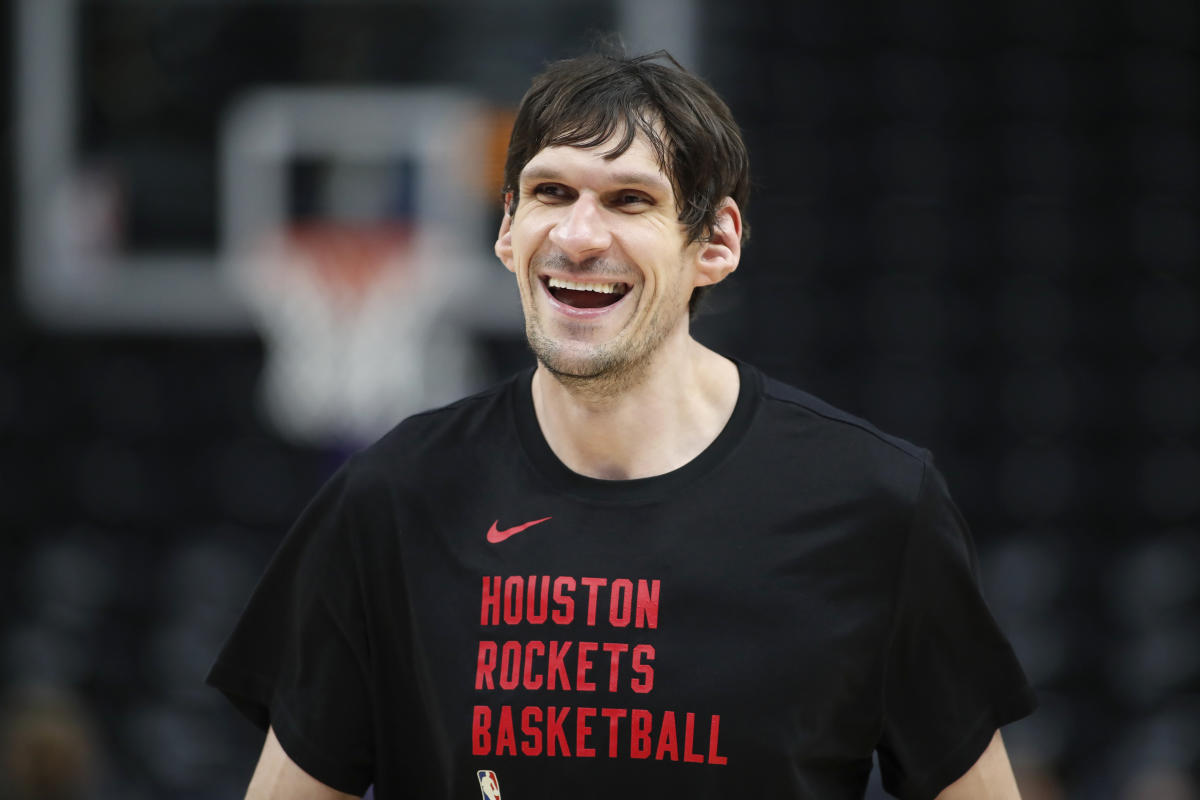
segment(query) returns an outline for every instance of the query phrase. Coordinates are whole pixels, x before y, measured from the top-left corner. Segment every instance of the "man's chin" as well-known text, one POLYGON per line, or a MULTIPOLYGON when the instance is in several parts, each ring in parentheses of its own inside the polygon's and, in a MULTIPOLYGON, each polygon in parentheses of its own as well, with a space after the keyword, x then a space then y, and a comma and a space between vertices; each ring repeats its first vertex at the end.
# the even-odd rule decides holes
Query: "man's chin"
POLYGON ((611 360, 598 356, 589 357, 576 355, 570 356, 557 352, 545 353, 534 350, 540 364, 556 377, 581 381, 601 378, 620 368, 620 364, 611 360))
POLYGON ((600 379, 622 371, 627 366, 621 358, 604 347, 592 346, 572 346, 531 334, 528 338, 529 345, 542 366, 555 377, 576 382, 600 379))

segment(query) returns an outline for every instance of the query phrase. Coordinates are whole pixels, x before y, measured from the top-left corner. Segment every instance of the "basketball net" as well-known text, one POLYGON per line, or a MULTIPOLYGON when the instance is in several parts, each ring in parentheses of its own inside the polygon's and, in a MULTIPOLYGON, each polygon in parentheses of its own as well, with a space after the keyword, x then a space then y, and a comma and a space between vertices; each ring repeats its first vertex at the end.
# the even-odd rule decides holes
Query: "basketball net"
POLYGON ((248 255, 253 268, 245 271, 244 287, 269 349, 259 395, 273 423, 289 438, 314 444, 341 443, 355 445, 371 441, 408 414, 442 400, 459 389, 471 371, 468 346, 457 327, 440 322, 448 282, 422 279, 428 273, 415 265, 434 263, 431 235, 406 224, 384 223, 361 225, 326 221, 294 224, 264 238, 248 255))

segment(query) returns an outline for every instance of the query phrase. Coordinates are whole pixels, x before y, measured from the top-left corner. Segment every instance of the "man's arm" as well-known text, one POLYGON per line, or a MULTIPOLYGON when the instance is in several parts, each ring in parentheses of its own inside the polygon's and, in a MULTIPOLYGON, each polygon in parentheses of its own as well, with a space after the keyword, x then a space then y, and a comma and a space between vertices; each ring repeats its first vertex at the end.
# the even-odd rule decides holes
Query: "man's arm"
POLYGON ((316 780, 301 769, 284 751, 271 727, 268 731, 263 750, 247 791, 246 800, 357 800, 356 796, 338 791, 316 780))
POLYGON ((1019 794, 1014 775, 999 731, 996 731, 989 745, 974 765, 960 778, 948 786, 937 796, 936 800, 1020 800, 1019 794))

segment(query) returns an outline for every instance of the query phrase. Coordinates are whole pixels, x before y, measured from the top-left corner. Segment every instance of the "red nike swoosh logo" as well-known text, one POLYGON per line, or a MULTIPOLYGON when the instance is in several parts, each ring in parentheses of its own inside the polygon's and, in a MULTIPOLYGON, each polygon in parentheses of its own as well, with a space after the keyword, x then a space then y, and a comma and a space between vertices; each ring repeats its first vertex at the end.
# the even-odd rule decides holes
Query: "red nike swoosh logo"
POLYGON ((521 532, 530 527, 541 523, 550 520, 552 517, 546 517, 502 530, 498 529, 498 520, 494 521, 487 533, 486 538, 488 542, 493 544, 501 542, 514 535, 521 532))

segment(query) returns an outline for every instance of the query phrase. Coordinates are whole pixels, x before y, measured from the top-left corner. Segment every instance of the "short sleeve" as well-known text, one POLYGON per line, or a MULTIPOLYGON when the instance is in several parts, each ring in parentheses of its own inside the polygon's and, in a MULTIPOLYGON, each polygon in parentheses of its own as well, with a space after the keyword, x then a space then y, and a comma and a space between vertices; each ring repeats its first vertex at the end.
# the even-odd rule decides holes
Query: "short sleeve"
POLYGON ((206 681, 220 690, 252 721, 265 731, 271 725, 285 752, 308 774, 340 791, 361 795, 370 783, 373 772, 368 645, 361 599, 361 575, 353 547, 354 535, 362 528, 362 510, 351 488, 350 470, 344 466, 309 504, 274 555, 233 632, 222 649, 206 681))
POLYGON ((878 752, 883 784, 889 793, 906 800, 928 800, 962 775, 976 762, 999 727, 1031 713, 1037 703, 1013 651, 994 620, 981 593, 976 555, 967 526, 950 498, 944 480, 932 464, 926 463, 900 576, 884 682, 884 721, 878 752))

